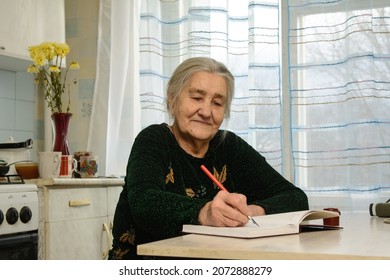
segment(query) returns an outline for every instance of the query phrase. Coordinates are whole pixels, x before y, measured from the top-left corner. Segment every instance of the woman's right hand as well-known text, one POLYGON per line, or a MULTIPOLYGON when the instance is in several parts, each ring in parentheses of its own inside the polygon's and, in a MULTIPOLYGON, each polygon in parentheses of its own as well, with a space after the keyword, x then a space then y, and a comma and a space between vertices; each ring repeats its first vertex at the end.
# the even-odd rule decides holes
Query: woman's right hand
POLYGON ((246 196, 241 194, 234 193, 230 193, 226 191, 219 191, 212 201, 206 203, 204 207, 200 210, 198 218, 200 225, 233 227, 242 226, 246 224, 251 211, 248 206, 246 202, 246 196))

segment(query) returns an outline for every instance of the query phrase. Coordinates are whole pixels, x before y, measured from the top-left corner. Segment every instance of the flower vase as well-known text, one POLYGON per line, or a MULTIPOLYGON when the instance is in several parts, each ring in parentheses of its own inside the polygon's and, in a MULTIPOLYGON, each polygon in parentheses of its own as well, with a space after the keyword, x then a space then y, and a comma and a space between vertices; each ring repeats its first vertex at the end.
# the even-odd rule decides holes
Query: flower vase
POLYGON ((62 152, 62 155, 71 155, 70 150, 68 144, 67 138, 69 122, 72 115, 71 113, 60 113, 56 112, 51 115, 53 130, 54 139, 53 140, 53 151, 56 152, 62 152))

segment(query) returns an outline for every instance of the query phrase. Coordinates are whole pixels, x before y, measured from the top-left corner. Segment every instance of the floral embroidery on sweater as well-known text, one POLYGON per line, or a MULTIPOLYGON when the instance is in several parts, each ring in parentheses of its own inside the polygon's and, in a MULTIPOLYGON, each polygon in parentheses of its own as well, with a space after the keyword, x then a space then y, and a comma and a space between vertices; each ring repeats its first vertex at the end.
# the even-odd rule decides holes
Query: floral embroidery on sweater
POLYGON ((213 167, 213 173, 215 174, 213 174, 216 179, 222 184, 226 181, 227 175, 227 170, 226 165, 224 165, 220 173, 219 174, 215 167, 213 167))
POLYGON ((166 176, 166 178, 165 183, 168 184, 168 182, 174 183, 174 173, 172 168, 170 165, 169 169, 169 173, 166 176))
POLYGON ((192 198, 196 195, 193 189, 191 188, 186 188, 185 191, 187 195, 187 196, 192 198))

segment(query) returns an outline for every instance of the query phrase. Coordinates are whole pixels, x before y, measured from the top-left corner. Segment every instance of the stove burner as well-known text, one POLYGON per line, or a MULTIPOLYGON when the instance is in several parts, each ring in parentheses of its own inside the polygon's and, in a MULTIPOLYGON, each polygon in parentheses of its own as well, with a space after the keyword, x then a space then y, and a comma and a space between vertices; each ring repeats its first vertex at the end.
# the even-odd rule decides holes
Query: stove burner
POLYGON ((5 175, 0 177, 0 185, 17 184, 23 184, 25 183, 23 179, 20 175, 5 175))

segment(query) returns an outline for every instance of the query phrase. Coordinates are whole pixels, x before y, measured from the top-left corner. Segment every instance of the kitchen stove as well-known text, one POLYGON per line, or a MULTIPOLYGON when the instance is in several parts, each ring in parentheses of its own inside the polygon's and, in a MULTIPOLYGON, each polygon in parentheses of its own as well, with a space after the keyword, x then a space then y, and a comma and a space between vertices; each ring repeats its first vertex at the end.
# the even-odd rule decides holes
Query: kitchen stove
POLYGON ((18 178, 14 176, 7 176, 5 177, 0 177, 0 259, 37 259, 38 225, 38 187, 34 184, 26 184, 22 178, 18 178))

